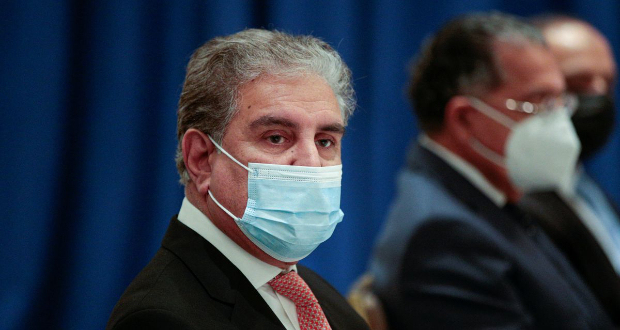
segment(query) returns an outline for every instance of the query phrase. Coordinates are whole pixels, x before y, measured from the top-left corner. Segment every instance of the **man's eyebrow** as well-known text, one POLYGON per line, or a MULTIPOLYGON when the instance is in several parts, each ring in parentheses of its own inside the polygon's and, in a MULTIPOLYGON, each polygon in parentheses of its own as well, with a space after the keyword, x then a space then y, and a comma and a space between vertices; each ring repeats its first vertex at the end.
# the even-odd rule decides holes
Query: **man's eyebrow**
POLYGON ((332 124, 331 124, 320 127, 320 131, 330 132, 337 133, 344 135, 345 133, 345 128, 342 124, 336 123, 332 124))
POLYGON ((550 97, 557 96, 557 91, 551 88, 545 88, 547 89, 542 89, 530 91, 530 92, 523 96, 523 99, 517 100, 518 101, 539 102, 544 100, 543 99, 550 97))
MULTIPOLYGON (((295 129, 299 128, 298 124, 285 118, 270 115, 266 115, 259 118, 255 120, 250 124, 250 128, 253 129, 264 126, 282 126, 295 129)), ((344 135, 345 131, 345 127, 339 123, 335 123, 326 125, 320 127, 319 131, 338 133, 344 135)))
POLYGON ((261 126, 283 126, 291 128, 298 128, 297 124, 287 119, 279 117, 271 116, 272 115, 267 115, 259 118, 255 120, 250 124, 250 129, 254 129, 261 126))

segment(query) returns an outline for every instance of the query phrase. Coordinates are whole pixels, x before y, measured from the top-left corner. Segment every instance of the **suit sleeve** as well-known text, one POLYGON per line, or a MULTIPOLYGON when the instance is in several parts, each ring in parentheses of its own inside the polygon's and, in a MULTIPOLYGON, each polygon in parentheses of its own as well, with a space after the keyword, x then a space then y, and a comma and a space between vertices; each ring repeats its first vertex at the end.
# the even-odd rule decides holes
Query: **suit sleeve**
POLYGON ((511 264, 491 234, 466 222, 447 219, 439 219, 435 221, 430 221, 416 232, 408 243, 400 275, 399 282, 403 305, 398 307, 398 322, 404 324, 415 324, 424 329, 479 329, 483 328, 504 329, 533 329, 532 318, 523 307, 511 276, 511 264))

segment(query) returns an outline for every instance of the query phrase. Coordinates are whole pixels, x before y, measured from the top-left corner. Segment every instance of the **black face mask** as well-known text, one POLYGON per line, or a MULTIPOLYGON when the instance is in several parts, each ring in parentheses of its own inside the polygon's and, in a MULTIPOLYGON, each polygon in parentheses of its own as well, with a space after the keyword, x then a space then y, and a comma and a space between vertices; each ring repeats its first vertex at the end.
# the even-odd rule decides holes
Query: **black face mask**
POLYGON ((596 153, 607 141, 613 129, 615 114, 614 100, 610 95, 578 95, 579 105, 572 117, 572 121, 582 145, 580 159, 584 160, 596 153))

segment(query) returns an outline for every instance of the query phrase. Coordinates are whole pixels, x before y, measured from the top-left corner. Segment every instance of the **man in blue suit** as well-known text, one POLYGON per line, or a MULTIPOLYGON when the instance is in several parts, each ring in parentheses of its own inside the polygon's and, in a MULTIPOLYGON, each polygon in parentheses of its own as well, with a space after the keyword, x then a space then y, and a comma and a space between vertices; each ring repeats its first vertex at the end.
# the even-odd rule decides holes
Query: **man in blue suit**
POLYGON ((566 85, 561 72, 540 31, 515 17, 496 13, 467 15, 451 21, 438 32, 422 52, 413 70, 410 93, 422 132, 409 154, 406 166, 398 178, 398 194, 377 245, 370 268, 375 278, 374 289, 383 304, 391 329, 604 329, 613 328, 611 320, 597 299, 563 255, 538 226, 535 219, 523 213, 516 205, 525 192, 538 189, 568 189, 581 146, 569 118, 577 101, 565 93, 566 85))

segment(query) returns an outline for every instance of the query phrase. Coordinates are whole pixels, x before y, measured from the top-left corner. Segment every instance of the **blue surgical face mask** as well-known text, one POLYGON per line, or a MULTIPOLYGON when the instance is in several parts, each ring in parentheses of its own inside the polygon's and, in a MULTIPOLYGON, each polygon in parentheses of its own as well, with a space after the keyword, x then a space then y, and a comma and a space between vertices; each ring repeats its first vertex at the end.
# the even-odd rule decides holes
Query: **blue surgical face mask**
POLYGON ((232 217, 243 232, 252 242, 273 258, 285 262, 295 262, 305 257, 331 236, 336 226, 342 219, 344 215, 340 208, 342 166, 312 167, 254 163, 249 163, 247 167, 234 158, 209 136, 214 145, 236 163, 248 171, 248 202, 242 218, 238 218, 219 203, 209 189, 208 193, 215 203, 225 212, 232 217))

